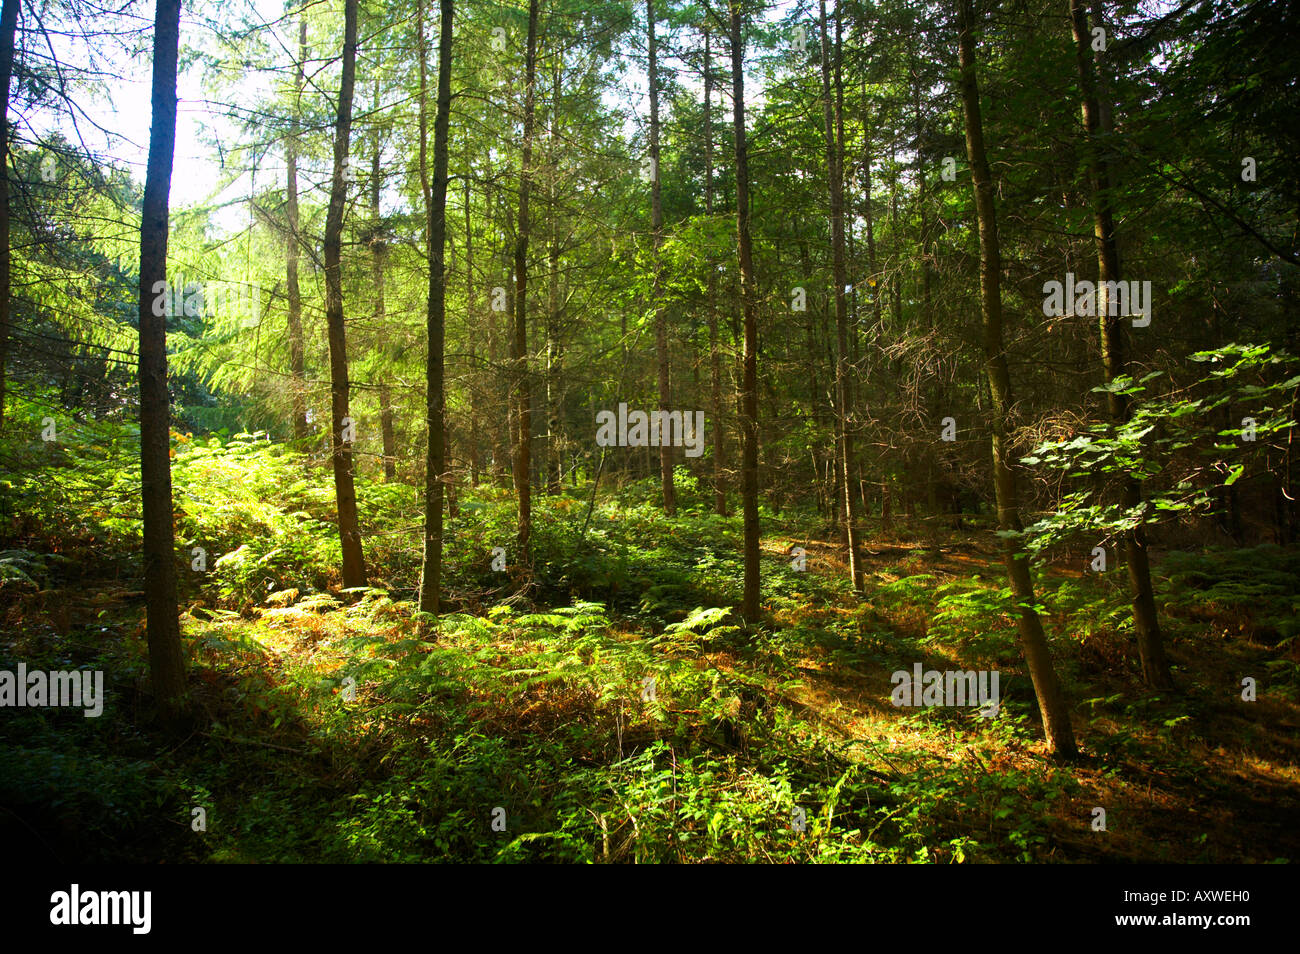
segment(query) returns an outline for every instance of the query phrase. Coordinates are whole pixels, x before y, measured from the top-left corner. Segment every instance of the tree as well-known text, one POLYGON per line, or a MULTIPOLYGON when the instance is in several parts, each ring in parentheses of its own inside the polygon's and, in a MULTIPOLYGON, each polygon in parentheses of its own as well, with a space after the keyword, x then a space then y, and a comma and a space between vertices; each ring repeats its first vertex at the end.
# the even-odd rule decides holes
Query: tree
MULTIPOLYGON (((716 296, 717 276, 713 255, 708 255, 704 261, 707 269, 706 290, 706 301, 709 335, 711 415, 713 422, 713 459, 714 513, 727 516, 727 499, 725 482, 726 456, 722 385, 721 357, 716 296)), ((703 66, 704 82, 703 122, 704 130, 704 192, 705 214, 711 221, 713 214, 714 173, 713 162, 714 131, 712 118, 713 64, 710 31, 707 22, 704 27, 703 66)))
POLYGON ((139 343, 140 423, 143 529, 144 585, 147 617, 146 628, 153 686, 163 724, 178 729, 186 710, 184 662, 179 629, 170 455, 170 413, 167 371, 166 316, 154 314, 160 288, 166 288, 169 206, 176 126, 176 88, 179 41, 180 0, 156 0, 152 84, 152 120, 140 232, 139 343))
MULTIPOLYGON (((1087 12, 1081 0, 1069 0, 1069 11, 1074 39, 1087 144, 1086 151, 1094 219, 1094 235, 1099 272, 1097 310, 1108 410, 1112 421, 1118 426, 1129 420, 1129 398, 1114 384, 1119 377, 1132 374, 1127 359, 1123 317, 1112 313, 1110 294, 1122 278, 1111 199, 1113 185, 1110 167, 1103 151, 1102 137, 1111 134, 1104 119, 1108 112, 1099 103, 1087 12)), ((1121 546, 1125 555, 1131 591, 1133 616, 1144 680, 1155 689, 1173 689, 1173 682, 1165 655, 1151 578, 1143 517, 1121 536, 1121 546)), ((1123 475, 1122 502, 1127 511, 1142 513, 1145 507, 1140 483, 1132 471, 1123 475)))
POLYGON ((10 313, 11 283, 10 274, 10 220, 8 171, 10 167, 9 148, 9 124, 8 119, 11 82, 13 70, 17 20, 20 0, 4 0, 3 8, 0 12, 0 430, 4 425, 4 417, 10 313))
MULTIPOLYGON (((440 0, 440 21, 437 100, 434 128, 434 165, 431 191, 428 184, 423 144, 421 148, 421 176, 427 202, 428 230, 427 256, 429 271, 427 315, 426 401, 427 451, 425 481, 425 527, 420 589, 420 610, 436 616, 439 611, 441 562, 443 545, 443 487, 446 465, 444 439, 446 420, 444 368, 446 281, 445 262, 446 204, 448 184, 448 152, 454 0, 440 0)), ((421 143, 424 139, 424 36, 421 16, 421 143)))
POLYGON ((744 561, 744 581, 742 615, 750 622, 756 621, 760 614, 760 527, 758 513, 758 396, 757 371, 757 293, 750 225, 749 163, 745 113, 743 62, 744 56, 741 0, 729 0, 736 196, 737 206, 737 250, 740 281, 744 340, 742 364, 741 405, 742 460, 741 478, 744 561))
MULTIPOLYGON (((836 361, 835 370, 837 413, 836 423, 839 464, 845 476, 844 485, 845 518, 850 578, 855 589, 861 590, 862 578, 859 553, 857 496, 854 492, 855 480, 852 440, 849 423, 851 417, 848 345, 847 281, 843 197, 843 133, 841 61, 837 44, 834 98, 832 102, 831 64, 825 0, 820 0, 821 69, 832 242, 832 266, 836 327, 836 361)), ((837 40, 839 14, 837 8, 837 40)))
MULTIPOLYGON (((370 228, 371 270, 374 300, 374 327, 382 336, 387 330, 385 287, 387 249, 384 225, 381 215, 380 198, 383 183, 381 171, 381 156, 382 150, 379 124, 372 126, 371 146, 370 207, 370 228)), ((394 428, 391 390, 386 375, 378 386, 379 399, 384 481, 389 483, 396 478, 396 441, 394 428)), ((374 108, 377 115, 382 105, 377 71, 374 86, 374 108)))
POLYGON ((1027 556, 1021 544, 1022 532, 1016 474, 1008 455, 1007 418, 1013 402, 1002 327, 1001 274, 1002 268, 993 185, 985 148, 974 49, 972 0, 958 0, 959 18, 960 93, 964 112, 966 149, 972 175, 980 253, 979 271, 984 360, 991 401, 989 414, 996 503, 1005 563, 1018 612, 1018 633, 1036 694, 1048 745, 1055 756, 1072 760, 1078 753, 1063 692, 1055 671, 1042 625, 1036 610, 1034 589, 1027 556))
POLYGON ((514 481, 518 504, 517 545, 521 565, 530 565, 531 505, 531 407, 527 344, 527 257, 530 229, 529 204, 533 173, 532 158, 534 130, 538 16, 538 0, 530 0, 525 67, 525 94, 521 167, 516 237, 514 251, 515 285, 512 348, 514 372, 517 436, 514 481))
POLYGON ((346 192, 345 170, 348 162, 357 39, 357 0, 345 0, 345 31, 341 80, 335 129, 333 170, 323 246, 326 288, 326 316, 331 370, 332 460, 343 562, 343 584, 348 588, 366 586, 366 574, 355 492, 351 439, 355 426, 349 415, 349 378, 342 292, 341 261, 342 232, 346 192))
POLYGON ((301 238, 299 228, 298 143, 302 92, 304 85, 304 64, 307 54, 307 24, 305 13, 300 13, 298 54, 295 64, 294 101, 290 132, 285 143, 287 173, 286 180, 286 209, 287 225, 286 248, 286 286, 288 301, 287 323, 289 342, 292 397, 292 425, 295 438, 302 442, 308 435, 305 390, 305 355, 301 314, 302 300, 299 282, 299 245, 301 238))
MULTIPOLYGON (((654 0, 646 0, 647 26, 648 74, 650 108, 649 144, 653 256, 652 296, 655 312, 656 361, 659 407, 663 413, 661 420, 666 423, 671 403, 671 389, 666 315, 660 297, 660 255, 663 239, 663 213, 661 192, 659 76, 656 44, 654 0)), ((671 516, 676 512, 672 449, 665 424, 660 440, 660 472, 664 511, 671 516)))

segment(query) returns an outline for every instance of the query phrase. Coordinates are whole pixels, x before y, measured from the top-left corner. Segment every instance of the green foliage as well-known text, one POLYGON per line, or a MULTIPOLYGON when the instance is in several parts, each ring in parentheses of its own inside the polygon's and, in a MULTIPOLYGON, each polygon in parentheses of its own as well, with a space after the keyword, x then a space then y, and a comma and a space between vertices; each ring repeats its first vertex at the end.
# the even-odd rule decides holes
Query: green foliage
POLYGON ((1039 552, 1081 532, 1114 538, 1136 527, 1211 511, 1216 488, 1234 485, 1250 467, 1266 464, 1259 449, 1283 438, 1294 425, 1288 405, 1300 383, 1300 375, 1293 375, 1295 359, 1264 344, 1234 344, 1190 355, 1192 361, 1215 366, 1187 391, 1167 396, 1141 397, 1162 372, 1152 372, 1137 381, 1126 375, 1095 389, 1094 393, 1114 392, 1136 402, 1124 423, 1095 423, 1077 437, 1042 444, 1021 463, 1056 472, 1069 480, 1087 481, 1088 487, 1063 495, 1056 510, 1025 529, 1025 540, 1031 552, 1039 552), (1113 485, 1130 477, 1144 483, 1145 503, 1134 507, 1122 506, 1113 485), (1193 471, 1156 484, 1172 463, 1194 452, 1203 462, 1193 471), (1212 423, 1228 413, 1234 421, 1226 427, 1212 423), (1247 434, 1246 418, 1254 423, 1247 434))

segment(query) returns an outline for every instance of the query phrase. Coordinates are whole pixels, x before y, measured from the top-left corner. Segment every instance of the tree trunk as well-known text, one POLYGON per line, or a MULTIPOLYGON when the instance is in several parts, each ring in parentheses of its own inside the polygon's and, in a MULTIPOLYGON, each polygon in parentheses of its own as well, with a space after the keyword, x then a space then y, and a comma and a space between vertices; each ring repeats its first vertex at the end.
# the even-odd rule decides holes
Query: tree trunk
POLYGON ((850 429, 850 403, 848 353, 848 316, 846 294, 847 276, 845 248, 842 172, 843 156, 842 90, 838 44, 835 66, 835 101, 832 100, 831 61, 825 0, 820 0, 821 56, 823 107, 829 180, 829 199, 832 239, 832 265, 837 343, 836 361, 837 441, 841 466, 847 475, 845 509, 846 538, 851 582, 855 590, 861 590, 862 581, 857 520, 859 515, 855 497, 850 489, 854 483, 852 436, 850 429))
MULTIPOLYGON (((666 313, 660 302, 660 256, 663 222, 659 160, 659 99, 654 0, 646 0, 647 21, 648 73, 650 109, 649 147, 650 153, 652 234, 653 244, 653 266, 652 297, 655 313, 655 325, 658 401, 664 422, 671 403, 671 390, 666 313)), ((671 517, 676 511, 672 448, 667 440, 660 439, 659 462, 664 510, 671 517)))
MULTIPOLYGON (((501 376, 505 379, 504 402, 493 402, 505 412, 495 414, 494 442, 492 468, 494 486, 505 487, 512 483, 514 467, 512 456, 514 452, 514 441, 517 434, 517 415, 514 350, 514 316, 515 306, 514 291, 512 287, 505 300, 506 308, 503 321, 492 318, 493 334, 490 339, 491 351, 491 364, 493 368, 504 367, 505 373, 501 376), (503 363, 501 359, 501 344, 505 346, 506 356, 503 363), (507 465, 509 465, 509 478, 507 478, 507 465), (500 334, 504 325, 504 335, 500 334)), ((508 277, 509 268, 505 270, 508 277)))
MULTIPOLYGON (((380 335, 386 338, 385 265, 386 250, 382 232, 380 205, 381 177, 381 145, 377 126, 372 136, 371 205, 372 232, 370 236, 370 244, 372 259, 372 277, 374 300, 374 325, 380 335)), ((384 480, 389 483, 396 478, 395 463, 396 446, 390 388, 386 382, 379 385, 380 414, 384 480)), ((379 81, 376 77, 374 100, 376 111, 380 105, 379 81)))
MULTIPOLYGON (((1094 215, 1094 235, 1099 271, 1097 306, 1104 373, 1107 384, 1130 372, 1127 360, 1122 316, 1110 315, 1109 282, 1120 282, 1121 270, 1110 197, 1111 181, 1109 164, 1102 152, 1101 134, 1108 133, 1097 94, 1088 18, 1082 0, 1070 0, 1070 11, 1082 97, 1082 113, 1088 140, 1087 154, 1094 215)), ((1174 688, 1164 649, 1152 584, 1143 521, 1122 535, 1120 543, 1125 553, 1140 660, 1144 681, 1153 688, 1167 690, 1174 688)), ((1130 473, 1123 476, 1122 502, 1127 511, 1143 508, 1143 496, 1139 481, 1130 473)), ((1130 410, 1128 396, 1111 391, 1107 394, 1108 413, 1117 427, 1128 420, 1130 410)))
POLYGON ((3 9, 0 13, 0 430, 4 426, 11 292, 11 267, 8 178, 9 174, 9 135, 8 112, 15 49, 17 21, 20 0, 4 0, 3 9))
POLYGON ((561 429, 564 412, 564 382, 563 351, 558 336, 558 326, 560 314, 559 271, 559 252, 558 237, 553 229, 548 246, 548 302, 546 332, 547 338, 546 368, 547 430, 547 494, 560 494, 563 471, 562 462, 562 438, 561 429))
POLYGON ((898 170, 895 150, 891 146, 890 159, 891 174, 890 181, 890 206, 892 275, 890 280, 891 296, 891 308, 894 320, 895 334, 901 333, 903 326, 902 301, 902 269, 898 250, 901 243, 901 228, 898 207, 898 170))
POLYGON ((867 247, 868 281, 868 293, 871 299, 874 323, 873 328, 876 334, 880 333, 882 316, 877 257, 876 250, 872 201, 872 158, 870 152, 870 125, 864 115, 863 122, 864 148, 864 179, 863 190, 865 227, 867 247))
POLYGON ((1001 264, 992 181, 984 144, 975 61, 971 0, 959 0, 960 91, 964 109, 966 149, 972 172, 980 251, 980 286, 984 356, 991 397, 992 458, 999 523, 1001 529, 1005 562, 1019 613, 1017 630, 1036 693, 1048 746, 1057 758, 1074 759, 1078 754, 1068 711, 1039 616, 1034 609, 1035 597, 1028 559, 1020 545, 1021 523, 1015 472, 1007 454, 1007 413, 1013 402, 1003 338, 1000 288, 1001 264))
MULTIPOLYGON (((716 296, 716 271, 711 254, 708 261, 707 298, 710 359, 711 406, 713 425, 713 457, 714 513, 725 516, 728 512, 725 479, 726 466, 721 354, 716 296)), ((713 213, 713 128, 711 99, 713 88, 711 33, 705 28, 704 65, 705 189, 705 212, 710 218, 713 213)))
POLYGON ((443 444, 445 465, 444 470, 444 478, 448 518, 455 519, 459 514, 459 506, 455 468, 455 456, 452 450, 453 446, 451 422, 450 415, 445 414, 445 397, 444 399, 444 440, 443 444))
POLYGON ((437 100, 434 127, 434 163, 432 187, 429 182, 424 144, 426 131, 426 45, 421 14, 419 25, 421 33, 420 94, 421 148, 420 152, 422 188, 426 202, 428 267, 426 382, 427 386, 425 496, 425 529, 419 605, 421 611, 435 615, 439 613, 441 564, 443 545, 443 513, 446 429, 444 363, 446 278, 445 269, 446 199, 448 184, 449 123, 454 0, 440 0, 439 54, 437 100))
POLYGON ((742 614, 749 622, 757 621, 760 614, 760 529, 758 513, 758 402, 757 371, 757 290, 753 266, 749 216, 749 173, 744 108, 743 37, 740 0, 730 0, 730 17, 734 142, 736 170, 738 261, 741 290, 744 341, 741 398, 742 464, 741 480, 744 545, 744 584, 742 614))
POLYGON ((286 184, 286 209, 288 232, 286 240, 286 281, 288 300, 288 327, 292 400, 292 423, 295 440, 304 441, 309 434, 306 413, 305 353, 301 314, 302 306, 299 282, 299 216, 297 168, 300 100, 304 82, 304 63, 307 53, 307 26, 305 15, 300 15, 299 34, 299 54, 296 65, 295 94, 294 110, 290 134, 286 142, 287 179, 286 184))
POLYGON ((517 413, 517 439, 516 458, 513 478, 518 501, 518 557, 521 567, 530 565, 531 506, 531 399, 529 391, 527 351, 527 255, 530 229, 529 202, 531 187, 535 108, 536 59, 539 1, 530 0, 525 71, 525 97, 521 173, 516 240, 514 252, 515 284, 514 332, 512 342, 517 413))
POLYGON ((153 313, 159 289, 166 287, 170 183, 172 176, 177 105, 176 88, 179 40, 180 0, 160 0, 156 3, 152 79, 152 120, 141 224, 139 316, 139 364, 144 586, 147 614, 147 637, 153 686, 163 724, 172 730, 179 728, 186 709, 184 660, 179 630, 174 525, 170 463, 170 411, 167 379, 166 316, 153 313))
POLYGON ((390 482, 396 479, 396 442, 394 426, 394 417, 390 387, 386 384, 381 384, 379 389, 381 433, 383 452, 383 469, 385 482, 390 482))
MULTIPOLYGON (((469 389, 470 421, 469 442, 471 487, 478 487, 480 478, 479 403, 477 331, 473 331, 471 339, 470 354, 471 381, 469 389)), ((464 191, 466 290, 466 307, 467 325, 472 328, 475 303, 472 224, 471 219, 471 195, 472 161, 467 155, 464 183, 464 191)))
MULTIPOLYGON (((563 427, 565 416, 565 397, 564 350, 559 335, 559 324, 562 310, 559 279, 560 269, 560 244, 556 182, 557 176, 553 173, 548 180, 548 193, 550 213, 550 233, 548 245, 548 300, 546 330, 547 344, 547 494, 560 494, 563 474, 563 427)), ((553 169, 558 161, 556 149, 559 106, 561 93, 560 68, 558 60, 552 71, 552 103, 548 141, 550 160, 548 166, 553 169)))
MULTIPOLYGON (((515 405, 514 400, 514 363, 502 364, 502 337, 508 354, 513 354, 512 336, 514 305, 513 291, 505 296, 505 315, 500 320, 493 301, 496 297, 495 285, 488 288, 489 309, 485 314, 488 324, 488 350, 489 366, 495 376, 503 368, 506 386, 503 390, 494 386, 489 392, 493 399, 489 405, 492 422, 490 476, 494 487, 506 487, 506 465, 512 452, 511 444, 514 434, 515 405), (504 401, 500 400, 504 390, 504 401)), ((500 254, 504 273, 509 274, 504 265, 504 238, 500 247, 494 248, 488 259, 495 265, 500 254)), ((488 191, 492 188, 492 171, 489 166, 489 176, 484 186, 488 191)), ((487 204, 490 215, 494 204, 489 192, 487 204)), ((498 209, 504 217, 504 209, 498 209)))
POLYGON ((355 493, 351 440, 345 440, 345 419, 349 419, 349 385, 341 278, 341 244, 346 191, 344 169, 348 157, 355 72, 357 24, 357 0, 345 0, 345 35, 334 147, 333 173, 324 239, 324 257, 326 292, 326 311, 331 369, 332 455, 343 563, 343 583, 346 588, 366 586, 366 575, 355 493))

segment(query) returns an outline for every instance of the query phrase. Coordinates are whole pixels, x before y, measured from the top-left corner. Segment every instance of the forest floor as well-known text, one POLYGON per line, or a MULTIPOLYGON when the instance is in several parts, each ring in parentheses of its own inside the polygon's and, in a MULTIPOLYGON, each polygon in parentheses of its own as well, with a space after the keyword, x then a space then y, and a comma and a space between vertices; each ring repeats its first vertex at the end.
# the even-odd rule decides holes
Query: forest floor
POLYGON ((831 861, 1268 862, 1300 859, 1300 647, 1296 640, 1300 553, 1275 547, 1158 554, 1156 578, 1178 692, 1157 694, 1141 686, 1120 572, 1086 575, 1046 563, 1038 573, 1046 624, 1086 759, 1068 766, 1049 762, 990 531, 936 531, 904 522, 866 542, 866 592, 852 594, 842 556, 815 513, 764 514, 763 626, 745 629, 729 608, 739 600, 739 518, 708 514, 708 494, 684 476, 679 516, 662 516, 646 483, 609 490, 585 524, 587 500, 567 495, 537 497, 532 585, 521 595, 519 570, 491 571, 491 547, 512 544, 514 508, 504 492, 485 487, 464 495, 449 528, 446 613, 437 632, 423 629, 408 601, 418 569, 418 491, 408 485, 359 482, 372 587, 340 591, 328 476, 277 446, 241 440, 182 448, 177 460, 178 547, 203 547, 207 567, 185 571, 183 630, 196 718, 188 736, 170 739, 153 727, 132 499, 130 470, 18 455, 3 495, 0 669, 103 669, 107 703, 100 719, 73 709, 11 709, 0 720, 0 838, 29 857, 102 861, 831 861), (892 706, 892 672, 923 668, 999 671, 1002 703, 993 719, 966 708, 892 706), (792 569, 790 547, 807 549, 807 572, 792 569), (1242 700, 1242 678, 1257 679, 1258 701, 1242 700))

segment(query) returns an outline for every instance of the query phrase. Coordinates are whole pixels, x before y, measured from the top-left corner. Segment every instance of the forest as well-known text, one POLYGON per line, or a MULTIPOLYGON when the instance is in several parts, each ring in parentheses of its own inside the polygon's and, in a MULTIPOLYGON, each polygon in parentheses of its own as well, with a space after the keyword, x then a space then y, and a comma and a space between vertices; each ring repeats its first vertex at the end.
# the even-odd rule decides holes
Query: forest
POLYGON ((1288 863, 1300 857, 1300 447, 1300 5, 1280 0, 393 0, 4 0, 0 26, 0 844, 24 857, 63 863, 1288 863))

